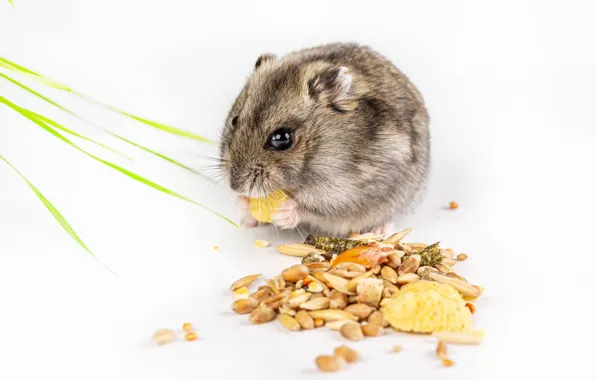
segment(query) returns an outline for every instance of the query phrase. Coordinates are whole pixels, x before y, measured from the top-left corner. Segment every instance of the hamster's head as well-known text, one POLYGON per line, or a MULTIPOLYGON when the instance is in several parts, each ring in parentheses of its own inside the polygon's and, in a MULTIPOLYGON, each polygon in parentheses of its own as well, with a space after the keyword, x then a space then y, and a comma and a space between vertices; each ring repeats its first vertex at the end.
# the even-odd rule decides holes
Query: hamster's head
POLYGON ((250 197, 259 197, 267 195, 276 190, 282 189, 291 193, 316 181, 332 180, 333 169, 348 148, 349 132, 352 127, 350 115, 358 105, 358 91, 357 76, 347 68, 319 61, 306 62, 287 57, 279 59, 272 55, 262 55, 257 61, 253 72, 231 108, 222 134, 220 150, 222 172, 232 190, 250 197))

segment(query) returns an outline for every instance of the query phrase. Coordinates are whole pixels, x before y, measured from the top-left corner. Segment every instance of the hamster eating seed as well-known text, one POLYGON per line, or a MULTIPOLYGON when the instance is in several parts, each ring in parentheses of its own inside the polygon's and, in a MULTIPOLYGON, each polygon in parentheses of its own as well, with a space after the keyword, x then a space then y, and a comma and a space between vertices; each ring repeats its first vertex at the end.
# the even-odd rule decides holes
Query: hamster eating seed
POLYGON ((289 198, 271 211, 272 223, 282 229, 298 228, 342 237, 353 232, 385 233, 391 223, 411 212, 424 192, 429 170, 430 150, 429 117, 422 96, 409 79, 386 58, 369 47, 351 43, 334 43, 294 52, 281 57, 266 53, 259 57, 250 76, 229 111, 221 139, 220 164, 225 180, 238 197, 242 212, 242 226, 253 227, 259 224, 247 211, 249 198, 264 197, 280 190, 289 198))

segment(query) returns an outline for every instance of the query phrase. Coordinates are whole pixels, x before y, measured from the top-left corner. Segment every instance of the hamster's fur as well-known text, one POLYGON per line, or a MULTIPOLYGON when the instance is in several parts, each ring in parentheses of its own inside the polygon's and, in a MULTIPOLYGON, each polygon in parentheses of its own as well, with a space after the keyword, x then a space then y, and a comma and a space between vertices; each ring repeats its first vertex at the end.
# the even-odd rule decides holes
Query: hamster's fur
POLYGON ((407 215, 424 191, 429 169, 429 118, 422 96, 405 75, 383 56, 368 47, 350 43, 335 43, 302 50, 279 58, 271 54, 265 54, 258 58, 253 71, 229 112, 221 138, 220 163, 224 177, 232 190, 238 194, 243 210, 243 226, 257 226, 256 222, 246 211, 247 197, 261 197, 277 189, 283 189, 291 198, 273 212, 273 224, 283 228, 304 227, 310 231, 341 236, 354 232, 386 232, 385 227, 397 217, 407 215), (291 131, 294 143, 286 150, 273 150, 267 144, 273 132, 281 128, 291 131))

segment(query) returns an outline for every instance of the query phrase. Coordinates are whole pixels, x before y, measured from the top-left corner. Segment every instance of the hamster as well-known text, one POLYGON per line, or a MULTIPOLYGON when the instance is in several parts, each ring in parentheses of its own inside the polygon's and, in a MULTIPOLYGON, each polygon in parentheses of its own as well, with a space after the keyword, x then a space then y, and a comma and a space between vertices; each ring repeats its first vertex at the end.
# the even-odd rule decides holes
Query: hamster
POLYGON ((253 71, 229 111, 220 141, 220 169, 231 190, 237 194, 243 218, 241 224, 247 228, 259 225, 247 212, 248 198, 264 197, 276 190, 281 190, 290 197, 271 212, 272 224, 282 229, 304 228, 308 231, 337 236, 368 232, 385 234, 398 217, 403 217, 413 210, 425 190, 429 170, 430 150, 429 116, 422 96, 409 79, 386 58, 369 47, 351 43, 334 43, 297 51, 281 57, 266 53, 258 57, 253 71))

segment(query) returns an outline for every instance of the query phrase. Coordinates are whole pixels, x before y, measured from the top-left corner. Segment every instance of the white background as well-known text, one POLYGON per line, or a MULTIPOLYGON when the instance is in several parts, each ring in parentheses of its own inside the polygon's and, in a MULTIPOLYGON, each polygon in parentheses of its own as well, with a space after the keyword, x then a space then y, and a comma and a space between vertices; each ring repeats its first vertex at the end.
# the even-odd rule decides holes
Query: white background
MULTIPOLYGON (((434 356, 433 340, 392 334, 352 344, 364 359, 336 377, 491 379, 518 376, 594 379, 594 239, 596 136, 596 64, 594 4, 588 1, 396 1, 259 1, 51 0, 15 0, 17 10, 0 1, 0 55, 67 84, 85 94, 140 115, 217 138, 229 106, 261 52, 282 53, 327 42, 352 41, 368 44, 390 58, 411 78, 425 96, 432 119, 433 166, 428 195, 419 212, 406 223, 415 229, 410 240, 430 242, 438 240, 471 257, 458 271, 487 290, 478 304, 475 325, 487 331, 486 343, 478 347, 451 347, 455 367, 442 368, 434 356), (387 352, 398 342, 406 348, 399 356, 387 352), (456 212, 444 209, 451 199, 462 205, 456 212)), ((229 283, 255 271, 271 276, 296 261, 271 249, 259 250, 252 245, 255 238, 268 238, 273 244, 297 241, 301 237, 267 230, 239 230, 197 207, 152 190, 82 155, 4 107, 0 107, 0 153, 18 167, 62 212, 94 253, 120 276, 110 274, 70 239, 13 171, 0 162, 0 379, 288 379, 320 376, 313 364, 314 356, 330 352, 344 341, 329 330, 289 334, 276 323, 256 327, 230 311, 229 283), (148 339, 158 327, 178 328, 186 320, 195 323, 202 340, 154 348, 148 339)), ((233 217, 233 198, 224 186, 215 187, 200 178, 117 141, 5 82, 0 82, 0 96, 55 118, 73 129, 121 149, 135 159, 131 162, 82 142, 83 147, 233 217)), ((30 82, 25 82, 98 124, 198 168, 211 164, 204 156, 215 156, 218 149, 164 134, 30 82)))

